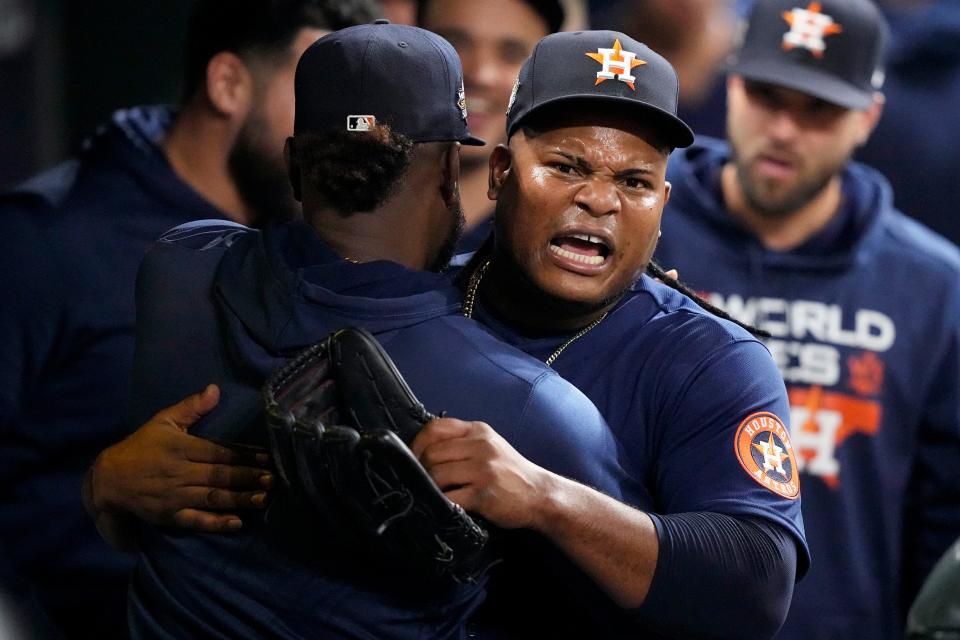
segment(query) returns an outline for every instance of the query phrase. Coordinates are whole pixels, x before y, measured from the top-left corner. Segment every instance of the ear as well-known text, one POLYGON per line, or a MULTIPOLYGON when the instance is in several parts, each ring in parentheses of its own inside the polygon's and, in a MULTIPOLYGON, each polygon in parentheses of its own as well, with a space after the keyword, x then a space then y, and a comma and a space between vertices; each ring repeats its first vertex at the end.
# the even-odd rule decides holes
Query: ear
POLYGON ((664 197, 663 202, 664 208, 669 201, 672 189, 672 185, 669 181, 665 181, 664 197))
POLYGON ((233 53, 224 51, 218 53, 211 58, 207 65, 206 74, 206 92, 209 102, 214 109, 223 116, 244 118, 249 110, 253 100, 254 86, 253 78, 248 68, 241 58, 233 53))
POLYGON ((508 147, 503 144, 499 144, 494 149, 489 159, 489 166, 488 189, 487 195, 490 200, 497 200, 502 187, 506 180, 512 167, 512 152, 508 147))
POLYGON ((859 146, 865 144, 869 138, 879 121, 882 114, 885 102, 885 98, 883 94, 879 92, 875 92, 870 106, 862 112, 861 127, 857 142, 859 146))
POLYGON ((461 146, 459 142, 455 142, 450 144, 444 153, 442 158, 443 166, 441 189, 441 194, 445 203, 449 207, 456 206, 460 198, 459 184, 460 166, 460 150, 461 146))
POLYGON ((302 202, 301 189, 301 172, 295 146, 295 139, 292 137, 288 137, 284 146, 284 159, 288 175, 293 191, 294 196, 296 200, 302 202))

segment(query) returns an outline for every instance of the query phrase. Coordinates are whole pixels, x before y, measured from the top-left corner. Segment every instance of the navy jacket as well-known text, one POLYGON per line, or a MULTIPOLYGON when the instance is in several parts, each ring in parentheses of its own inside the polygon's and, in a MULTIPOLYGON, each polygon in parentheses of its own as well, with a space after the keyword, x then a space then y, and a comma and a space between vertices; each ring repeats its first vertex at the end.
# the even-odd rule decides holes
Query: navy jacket
POLYGON ((960 533, 960 256, 955 246, 893 209, 888 184, 876 171, 852 162, 843 174, 843 204, 835 219, 801 246, 781 252, 767 250, 723 209, 718 175, 730 152, 724 143, 707 140, 672 156, 667 175, 673 186, 657 255, 661 263, 677 269, 686 282, 737 317, 769 331, 773 337, 766 341, 786 382, 790 403, 792 434, 803 485, 803 516, 813 561, 806 579, 797 586, 791 611, 780 637, 786 639, 902 639, 903 598, 909 599, 920 579, 960 533))
POLYGON ((22 588, 35 588, 39 604, 68 635, 110 637, 124 634, 123 601, 130 559, 106 546, 83 510, 79 496, 83 472, 101 450, 127 434, 126 412, 134 342, 134 276, 148 246, 167 228, 188 220, 223 216, 176 177, 157 144, 172 119, 167 109, 140 108, 116 113, 77 157, 0 196, 0 264, 4 302, 0 309, 0 447, 0 548, 8 550, 22 588))
MULTIPOLYGON (((248 444, 266 444, 259 388, 267 376, 288 357, 344 325, 361 325, 376 334, 418 397, 433 411, 490 423, 527 458, 562 475, 577 479, 618 498, 623 481, 616 440, 594 406, 551 369, 501 342, 459 313, 460 294, 443 276, 409 270, 390 262, 352 264, 333 253, 306 223, 294 223, 260 234, 232 224, 197 222, 166 234, 143 263, 138 281, 138 327, 133 414, 135 422, 212 381, 221 385, 222 395, 218 408, 192 430, 199 435, 248 444)), ((466 620, 484 597, 484 584, 436 587, 376 566, 342 540, 335 525, 312 517, 312 510, 281 495, 268 514, 268 522, 231 535, 204 535, 144 527, 140 561, 134 576, 130 611, 134 636, 156 638, 217 637, 240 638, 464 638, 466 620)))

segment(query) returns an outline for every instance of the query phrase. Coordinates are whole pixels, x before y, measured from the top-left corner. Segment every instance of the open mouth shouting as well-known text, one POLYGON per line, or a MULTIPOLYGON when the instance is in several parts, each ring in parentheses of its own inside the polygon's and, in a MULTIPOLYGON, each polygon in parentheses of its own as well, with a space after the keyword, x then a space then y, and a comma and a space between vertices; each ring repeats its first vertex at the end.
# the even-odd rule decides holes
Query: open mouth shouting
POLYGON ((579 273, 588 274, 593 274, 605 267, 612 252, 612 243, 609 239, 597 235, 579 232, 571 232, 556 236, 550 242, 549 249, 554 261, 562 268, 579 273))

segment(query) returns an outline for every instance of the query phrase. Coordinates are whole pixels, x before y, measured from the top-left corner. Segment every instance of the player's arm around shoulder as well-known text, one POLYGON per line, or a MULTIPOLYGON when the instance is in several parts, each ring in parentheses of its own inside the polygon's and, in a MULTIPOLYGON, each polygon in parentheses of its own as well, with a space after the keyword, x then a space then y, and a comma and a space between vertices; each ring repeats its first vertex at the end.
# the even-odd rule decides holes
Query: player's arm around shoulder
POLYGON ((178 527, 197 531, 227 533, 242 528, 238 510, 263 509, 267 502, 267 491, 273 487, 273 475, 269 468, 269 454, 235 450, 189 434, 188 430, 218 404, 221 393, 216 385, 209 385, 206 389, 162 410, 125 439, 101 452, 85 476, 81 493, 83 504, 104 539, 118 549, 132 551, 137 548, 138 520, 154 525, 178 527))
POLYGON ((554 374, 540 378, 524 412, 521 447, 526 457, 486 423, 441 419, 433 421, 414 439, 413 450, 449 499, 505 528, 529 528, 548 537, 607 592, 618 605, 629 608, 642 604, 656 565, 657 541, 653 523, 647 515, 588 485, 600 486, 619 497, 619 483, 622 472, 617 463, 617 444, 598 411, 583 395, 554 374))

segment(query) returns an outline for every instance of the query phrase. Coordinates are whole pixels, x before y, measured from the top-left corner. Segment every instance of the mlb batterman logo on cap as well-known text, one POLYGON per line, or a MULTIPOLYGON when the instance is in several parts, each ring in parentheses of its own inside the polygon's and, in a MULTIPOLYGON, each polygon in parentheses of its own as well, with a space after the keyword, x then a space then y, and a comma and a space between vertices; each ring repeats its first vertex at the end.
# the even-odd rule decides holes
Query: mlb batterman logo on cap
POLYGON ((515 85, 507 115, 507 133, 511 136, 525 118, 549 105, 563 104, 572 106, 576 103, 593 108, 614 104, 636 111, 637 117, 652 122, 663 134, 667 143, 676 148, 690 146, 693 141, 693 132, 677 115, 679 84, 674 68, 660 55, 625 34, 612 31, 557 32, 542 39, 522 67, 515 85))
POLYGON ((888 27, 877 6, 870 0, 757 0, 749 16, 744 40, 730 71, 747 79, 774 84, 799 91, 847 108, 866 109, 883 83, 883 60, 888 33, 888 27))
POLYGON ((319 133, 341 130, 363 133, 378 124, 388 124, 393 131, 407 136, 414 142, 456 141, 469 145, 484 145, 483 141, 470 134, 467 126, 462 67, 452 46, 440 36, 417 27, 391 24, 383 19, 374 23, 346 28, 323 37, 308 48, 298 63, 295 79, 296 104, 294 134, 319 133))

